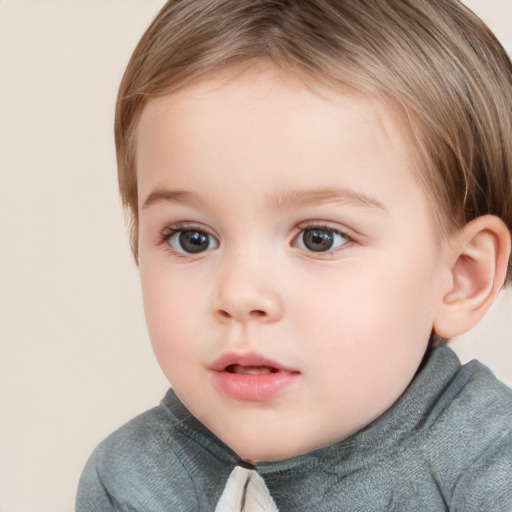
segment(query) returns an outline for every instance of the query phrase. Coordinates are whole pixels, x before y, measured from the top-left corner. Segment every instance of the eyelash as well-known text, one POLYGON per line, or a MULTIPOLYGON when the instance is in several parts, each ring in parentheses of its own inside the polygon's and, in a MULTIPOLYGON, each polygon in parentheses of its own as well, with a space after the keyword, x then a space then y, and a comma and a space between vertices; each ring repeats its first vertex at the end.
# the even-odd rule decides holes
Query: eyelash
POLYGON ((180 223, 164 228, 160 235, 160 243, 166 245, 166 248, 174 254, 183 257, 198 255, 213 249, 209 248, 202 251, 198 251, 197 253, 178 250, 171 245, 172 239, 176 236, 187 232, 204 234, 210 238, 210 240, 214 240, 217 248, 218 246, 218 240, 208 232, 208 230, 193 224, 183 223, 180 223))
MULTIPOLYGON (((192 257, 196 255, 200 255, 217 248, 219 244, 218 240, 208 230, 193 224, 183 223, 179 223, 172 226, 166 227, 160 234, 160 243, 165 245, 167 250, 171 251, 175 255, 182 257, 192 257), (195 253, 177 249, 171 245, 171 241, 176 236, 186 232, 197 233, 206 235, 209 239, 214 241, 215 247, 211 248, 210 245, 204 250, 200 250, 195 253)), ((333 255, 343 250, 345 246, 353 241, 352 237, 345 232, 328 225, 319 223, 312 223, 298 226, 299 233, 295 235, 291 244, 309 254, 315 255, 318 257, 333 255), (317 251, 297 245, 306 232, 316 231, 325 232, 335 237, 342 237, 345 241, 340 246, 334 249, 330 249, 317 251)), ((304 245, 303 238, 301 243, 304 245)))
POLYGON ((345 232, 326 224, 318 223, 311 223, 309 224, 299 226, 300 232, 294 237, 293 242, 296 243, 302 238, 307 231, 314 231, 327 232, 336 237, 340 237, 345 240, 343 244, 336 248, 323 251, 316 251, 309 249, 301 249, 310 254, 314 254, 318 257, 333 255, 343 250, 345 246, 354 240, 345 232))

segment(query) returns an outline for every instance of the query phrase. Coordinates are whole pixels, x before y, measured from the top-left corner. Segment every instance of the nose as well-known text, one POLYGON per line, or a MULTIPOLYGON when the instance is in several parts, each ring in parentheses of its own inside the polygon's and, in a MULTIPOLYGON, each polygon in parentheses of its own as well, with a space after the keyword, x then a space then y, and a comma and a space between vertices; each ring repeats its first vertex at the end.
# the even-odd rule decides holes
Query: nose
POLYGON ((236 322, 243 323, 254 322, 269 323, 277 321, 282 317, 284 306, 282 296, 278 289, 274 273, 260 263, 252 262, 240 255, 235 261, 228 262, 220 272, 217 294, 213 302, 213 313, 220 322, 236 322))

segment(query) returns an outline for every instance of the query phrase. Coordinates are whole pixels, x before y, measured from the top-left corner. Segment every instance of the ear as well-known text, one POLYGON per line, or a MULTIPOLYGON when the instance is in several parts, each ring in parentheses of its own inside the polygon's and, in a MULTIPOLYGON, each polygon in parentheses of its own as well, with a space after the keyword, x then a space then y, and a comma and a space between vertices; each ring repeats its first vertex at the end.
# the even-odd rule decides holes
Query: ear
POLYGON ((450 239, 447 245, 449 274, 447 284, 435 315, 434 332, 444 338, 451 338, 469 330, 477 324, 487 311, 494 301, 505 281, 511 246, 511 235, 506 225, 500 218, 490 215, 484 215, 468 223, 450 239))

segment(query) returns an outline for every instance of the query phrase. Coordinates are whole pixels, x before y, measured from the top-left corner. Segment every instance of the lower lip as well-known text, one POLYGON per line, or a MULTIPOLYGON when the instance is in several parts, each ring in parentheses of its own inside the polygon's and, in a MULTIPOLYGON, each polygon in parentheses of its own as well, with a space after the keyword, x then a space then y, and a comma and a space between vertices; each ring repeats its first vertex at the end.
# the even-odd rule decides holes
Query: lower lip
POLYGON ((223 394, 237 400, 246 401, 261 402, 268 401, 276 397, 284 391, 298 377, 298 373, 286 371, 280 371, 264 374, 255 374, 233 373, 225 371, 215 371, 213 377, 215 386, 223 394))

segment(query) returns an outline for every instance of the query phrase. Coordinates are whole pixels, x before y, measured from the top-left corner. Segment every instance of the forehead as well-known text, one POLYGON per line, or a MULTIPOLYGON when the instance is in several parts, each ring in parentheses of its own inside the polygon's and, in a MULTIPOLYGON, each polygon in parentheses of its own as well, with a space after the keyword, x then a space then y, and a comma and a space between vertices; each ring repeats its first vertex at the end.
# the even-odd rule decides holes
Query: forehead
POLYGON ((237 69, 215 74, 187 86, 169 95, 151 99, 143 111, 137 130, 137 167, 140 201, 171 174, 174 181, 193 184, 198 168, 207 168, 203 179, 210 180, 213 188, 214 175, 229 176, 231 181, 245 179, 247 187, 251 185, 251 177, 269 181, 269 187, 286 186, 287 177, 298 187, 310 187, 315 180, 319 187, 333 185, 329 180, 337 176, 344 176, 344 186, 352 187, 350 176, 357 177, 357 187, 370 186, 376 172, 381 176, 389 172, 389 179, 418 180, 415 172, 417 151, 407 118, 401 110, 382 100, 366 96, 349 89, 334 91, 326 87, 308 87, 298 78, 284 74, 271 67, 260 66, 253 69, 237 69), (232 170, 231 174, 215 173, 219 168, 232 170), (323 176, 327 181, 321 184, 323 176))
POLYGON ((172 115, 180 117, 181 128, 186 130, 187 126, 183 121, 196 122, 195 115, 222 113, 222 119, 229 115, 229 120, 240 125, 248 107, 253 116, 267 117, 270 122, 275 123, 275 118, 268 113, 286 113, 294 110, 298 115, 308 114, 311 122, 322 116, 327 117, 334 112, 336 105, 345 107, 345 115, 365 119, 370 123, 377 123, 392 144, 398 131, 402 139, 408 138, 411 144, 409 149, 414 149, 409 120, 402 108, 385 99, 358 91, 351 87, 340 84, 338 88, 319 81, 314 82, 286 72, 269 63, 263 61, 255 63, 254 67, 229 67, 220 71, 209 73, 199 78, 167 95, 157 96, 150 99, 143 110, 137 128, 140 141, 140 133, 146 130, 151 122, 159 122, 172 115))

